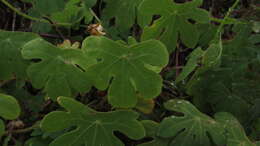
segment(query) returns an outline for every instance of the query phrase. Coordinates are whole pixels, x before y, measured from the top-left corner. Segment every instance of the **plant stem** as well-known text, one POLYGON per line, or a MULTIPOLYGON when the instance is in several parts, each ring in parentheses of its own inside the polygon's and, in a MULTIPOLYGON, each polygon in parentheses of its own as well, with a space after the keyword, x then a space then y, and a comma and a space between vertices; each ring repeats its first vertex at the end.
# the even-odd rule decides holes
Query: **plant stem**
POLYGON ((1 0, 2 3, 4 4, 19 15, 24 17, 25 18, 35 21, 46 23, 50 23, 46 20, 42 19, 30 16, 20 11, 16 8, 11 5, 10 3, 5 0, 1 0))
POLYGON ((95 13, 90 7, 89 9, 91 13, 98 22, 99 23, 101 24, 101 21, 95 13))
POLYGON ((240 0, 236 0, 234 4, 230 7, 223 20, 220 24, 220 27, 219 25, 218 29, 216 33, 216 36, 220 33, 223 28, 223 27, 225 24, 225 23, 233 10, 234 10, 237 5, 238 5, 239 1, 240 0))
POLYGON ((13 135, 13 133, 17 134, 22 133, 26 133, 30 131, 31 131, 39 126, 39 124, 37 123, 35 124, 30 127, 28 127, 23 129, 13 130, 7 131, 3 134, 6 135, 12 133, 13 135))

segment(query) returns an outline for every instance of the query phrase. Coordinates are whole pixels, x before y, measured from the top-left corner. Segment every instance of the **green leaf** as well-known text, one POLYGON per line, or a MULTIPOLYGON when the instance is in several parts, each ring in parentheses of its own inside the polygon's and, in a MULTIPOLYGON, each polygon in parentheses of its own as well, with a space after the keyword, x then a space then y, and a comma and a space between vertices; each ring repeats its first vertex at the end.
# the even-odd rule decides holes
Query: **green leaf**
POLYGON ((26 44, 25 45, 22 51, 22 54, 25 59, 39 59, 41 60, 33 63, 29 66, 27 71, 30 78, 34 87, 39 89, 43 88, 52 99, 56 99, 56 97, 61 96, 71 96, 73 91, 74 90, 78 92, 85 92, 89 90, 91 85, 86 73, 79 68, 78 65, 84 69, 93 62, 91 59, 82 53, 82 51, 78 49, 62 49, 55 46, 42 39, 38 38, 31 41, 26 44))
POLYGON ((154 40, 150 40, 128 46, 116 42, 111 40, 104 37, 88 37, 83 43, 83 47, 85 52, 92 57, 98 59, 98 63, 88 68, 88 73, 91 78, 94 79, 94 86, 103 91, 109 87, 108 92, 108 98, 109 102, 115 107, 133 107, 136 105, 138 96, 145 98, 153 98, 160 94, 162 85, 162 79, 160 75, 149 69, 144 66, 147 64, 163 68, 167 64, 168 60, 168 54, 166 49, 164 45, 158 41, 154 40), (110 86, 109 84, 110 80, 112 80, 110 86))
POLYGON ((25 78, 26 76, 26 69, 28 65, 28 62, 23 59, 20 50, 25 43, 33 39, 38 37, 36 34, 24 32, 16 32, 6 31, 0 30, 0 55, 1 53, 0 62, 0 80, 6 80, 11 79, 14 75, 18 78, 25 78))
POLYGON ((45 1, 39 0, 34 0, 34 4, 33 2, 34 5, 36 10, 39 11, 40 14, 43 15, 47 15, 53 13, 58 12, 64 9, 66 3, 65 0, 43 0, 45 1))
POLYGON ((136 14, 138 5, 144 0, 104 0, 105 3, 106 1, 106 6, 103 11, 102 14, 102 18, 104 22, 109 22, 110 19, 115 18, 115 28, 117 28, 122 32, 128 31, 130 28, 135 22, 136 17, 137 13, 136 14))
POLYGON ((221 39, 217 40, 219 39, 214 39, 207 50, 206 50, 202 59, 203 69, 203 70, 207 70, 218 66, 221 64, 222 55, 223 50, 222 43, 221 39))
MULTIPOLYGON (((78 23, 84 18, 85 18, 85 23, 89 23, 92 19, 93 17, 90 11, 90 8, 95 5, 96 1, 97 0, 83 0, 85 1, 77 0, 44 0, 46 1, 38 0, 33 0, 29 2, 31 2, 33 7, 29 10, 31 12, 28 14, 34 17, 43 18, 43 19, 47 17, 54 23, 64 23, 61 25, 65 26, 70 27, 78 23)), ((45 30, 46 23, 45 25, 41 23, 34 23, 32 27, 37 28, 42 31, 45 30)))
POLYGON ((52 112, 45 116, 41 123, 42 129, 47 132, 53 132, 62 130, 66 128, 73 128, 73 130, 62 135, 55 139, 49 146, 80 146, 84 145, 95 146, 124 146, 124 144, 112 133, 116 131, 121 132, 130 138, 136 140, 144 137, 145 133, 144 128, 141 123, 137 121, 138 115, 137 113, 129 110, 122 110, 110 112, 97 112, 78 102, 70 98, 64 97, 59 97, 57 102, 69 112, 57 111, 52 112))
POLYGON ((4 94, 0 94, 0 117, 4 117, 3 118, 8 120, 12 120, 16 119, 19 115, 21 111, 20 108, 20 107, 18 103, 14 97, 4 94))
POLYGON ((145 28, 142 36, 142 40, 145 40, 153 38, 161 40, 168 48, 170 52, 174 50, 177 44, 178 36, 180 36, 180 38, 185 45, 192 48, 197 44, 199 37, 199 33, 195 25, 189 22, 189 18, 197 23, 209 23, 209 16, 208 12, 202 9, 196 7, 200 6, 200 2, 196 1, 189 2, 182 4, 175 3, 170 0, 160 0, 162 1, 154 0, 144 0, 140 5, 138 9, 143 16, 151 17, 154 15, 160 15, 161 17, 154 22, 151 26, 145 28))
POLYGON ((198 48, 194 50, 190 55, 190 57, 187 63, 184 68, 183 68, 181 73, 177 78, 175 82, 176 82, 176 84, 185 79, 190 73, 194 71, 194 69, 198 66, 198 62, 200 58, 204 55, 204 51, 200 48, 198 48))
POLYGON ((153 121, 148 120, 144 120, 143 122, 142 120, 142 123, 145 129, 146 133, 146 137, 154 138, 152 139, 154 140, 141 144, 137 145, 139 146, 168 146, 170 141, 170 139, 158 137, 157 135, 158 127, 159 129, 159 124, 153 121))
POLYGON ((5 127, 4 123, 0 118, 0 141, 1 139, 2 134, 3 135, 5 131, 5 127))
POLYGON ((49 142, 49 140, 43 139, 40 137, 34 137, 32 138, 31 138, 25 142, 25 146, 48 146, 49 142))
POLYGON ((227 130, 228 134, 227 136, 228 138, 227 142, 227 146, 257 146, 251 142, 246 135, 244 130, 243 128, 237 120, 237 119, 230 114, 228 113, 218 113, 214 116, 219 119, 220 122, 224 125, 227 130))
POLYGON ((183 116, 172 116, 164 119, 160 125, 158 132, 158 136, 165 138, 173 138, 170 145, 173 146, 188 146, 201 145, 210 146, 212 137, 213 142, 218 145, 222 145, 225 144, 225 136, 224 138, 225 131, 221 124, 220 125, 217 121, 206 115, 197 110, 192 104, 187 101, 183 100, 171 100, 165 104, 165 107, 170 110, 182 113, 185 115, 183 116))
MULTIPOLYGON (((80 22, 84 17, 85 19, 85 23, 89 23, 90 19, 91 21, 93 17, 90 11, 90 9, 92 6, 92 5, 89 7, 81 2, 81 0, 71 0, 67 2, 63 10, 64 11, 60 11, 51 14, 51 19, 56 22, 72 23, 70 24, 72 24, 80 22)), ((86 0, 88 1, 90 0, 86 0)))

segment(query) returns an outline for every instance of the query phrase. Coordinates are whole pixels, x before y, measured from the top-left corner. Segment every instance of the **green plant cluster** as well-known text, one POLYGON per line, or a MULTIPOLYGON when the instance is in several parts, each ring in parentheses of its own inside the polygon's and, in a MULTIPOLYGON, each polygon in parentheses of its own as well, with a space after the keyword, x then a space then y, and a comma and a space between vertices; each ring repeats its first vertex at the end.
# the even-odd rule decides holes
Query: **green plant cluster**
POLYGON ((134 145, 139 146, 260 146, 260 46, 259 21, 233 18, 233 11, 241 6, 239 0, 234 1, 230 7, 225 12, 222 19, 214 18, 210 11, 202 8, 203 0, 194 0, 182 3, 169 0, 21 0, 31 7, 23 12, 6 0, 0 0, 4 5, 22 17, 31 20, 31 32, 0 30, 0 145, 8 146, 130 146, 134 145), (86 25, 95 24, 104 28, 105 34, 72 35, 87 29, 86 25), (55 33, 61 37, 54 39, 47 38, 42 34, 55 33), (64 35, 71 36, 69 40, 65 40, 64 35))

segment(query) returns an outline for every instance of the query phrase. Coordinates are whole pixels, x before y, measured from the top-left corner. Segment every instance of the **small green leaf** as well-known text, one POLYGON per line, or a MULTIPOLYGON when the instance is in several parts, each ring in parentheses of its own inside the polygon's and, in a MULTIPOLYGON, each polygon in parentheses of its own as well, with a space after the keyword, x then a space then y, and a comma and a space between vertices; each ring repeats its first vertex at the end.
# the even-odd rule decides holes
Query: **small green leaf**
POLYGON ((150 40, 128 46, 122 44, 111 40, 104 37, 88 37, 83 43, 83 47, 85 52, 92 57, 98 59, 98 63, 94 65, 89 67, 87 72, 92 79, 94 79, 94 86, 103 91, 109 87, 108 92, 108 98, 109 102, 115 107, 133 107, 136 105, 138 96, 145 98, 153 98, 160 94, 162 85, 162 79, 160 75, 149 69, 145 66, 146 64, 160 68, 162 68, 167 64, 168 60, 168 52, 163 44, 156 40, 150 40), (109 84, 110 80, 112 80, 110 87, 109 84))
POLYGON ((3 135, 5 131, 5 127, 4 123, 0 118, 0 141, 1 139, 2 134, 3 135))
MULTIPOLYGON (((142 36, 142 40, 146 40, 152 38, 161 40, 167 47, 170 52, 171 52, 175 49, 179 35, 183 43, 188 47, 194 48, 197 43, 199 38, 199 34, 196 25, 192 24, 189 20, 191 19, 197 23, 209 23, 209 13, 203 9, 197 8, 202 2, 194 0, 191 2, 187 2, 183 4, 179 4, 174 2, 170 0, 143 0, 138 9, 141 15, 146 17, 146 20, 150 20, 147 17, 151 17, 154 15, 160 15, 161 17, 154 22, 151 26, 144 28, 144 32, 142 36)), ((142 26, 144 22, 141 22, 142 26)), ((146 22, 149 23, 151 22, 146 22)))
POLYGON ((153 99, 149 99, 139 98, 137 103, 135 107, 137 109, 142 112, 146 114, 148 114, 152 113, 152 112, 154 108, 155 104, 153 99))
POLYGON ((191 146, 198 145, 198 146, 202 145, 209 146, 211 142, 211 137, 213 141, 213 142, 218 145, 224 145, 225 143, 225 136, 224 138, 225 131, 221 124, 220 125, 217 121, 206 115, 197 110, 192 104, 187 101, 183 100, 171 100, 165 104, 165 107, 170 110, 183 113, 185 115, 183 116, 172 116, 164 119, 160 125, 158 132, 158 136, 165 138, 173 138, 170 145, 173 146, 191 146))
POLYGON ((4 117, 3 118, 8 120, 12 120, 16 119, 19 115, 21 111, 20 112, 20 107, 17 101, 14 97, 4 94, 1 94, 0 92, 0 117, 4 117))
POLYGON ((40 61, 32 63, 33 64, 29 66, 27 71, 30 78, 34 87, 39 89, 43 88, 52 99, 56 99, 56 97, 61 96, 71 96, 73 90, 80 92, 85 92, 89 90, 91 86, 88 78, 85 72, 80 69, 78 65, 84 69, 88 66, 94 62, 90 58, 83 54, 81 50, 77 49, 64 49, 54 46, 46 41, 42 39, 38 38, 31 41, 26 44, 25 45, 22 51, 22 54, 25 59, 40 59, 40 61))
POLYGON ((153 121, 148 120, 144 120, 143 122, 142 120, 142 123, 145 129, 146 133, 146 137, 153 138, 153 140, 142 144, 137 145, 139 146, 169 146, 170 139, 158 137, 157 135, 158 127, 159 129, 159 124, 153 121))
POLYGON ((135 23, 137 8, 141 1, 143 0, 104 0, 105 3, 106 1, 106 6, 103 11, 102 14, 102 18, 104 21, 105 22, 109 22, 110 19, 115 18, 115 28, 117 28, 122 32, 128 31, 133 24, 135 23))
POLYGON ((129 110, 122 110, 110 112, 97 112, 78 102, 70 98, 66 97, 59 97, 57 102, 69 112, 57 111, 52 112, 45 116, 41 123, 42 129, 47 132, 53 132, 62 130, 66 128, 70 128, 74 127, 74 129, 60 136, 53 141, 49 146, 80 146, 84 145, 95 146, 125 146, 113 133, 115 131, 121 132, 130 138, 136 140, 144 137, 145 133, 144 128, 141 123, 137 121, 138 115, 137 113, 129 110))
POLYGON ((227 129, 228 133, 227 138, 228 136, 227 145, 228 146, 257 146, 250 141, 246 135, 244 130, 242 126, 240 124, 237 119, 230 114, 228 113, 218 113, 214 116, 219 119, 219 120, 224 126, 227 129))
POLYGON ((202 64, 207 68, 214 67, 218 65, 220 65, 221 61, 222 53, 223 49, 222 45, 222 41, 220 39, 219 41, 213 42, 206 51, 202 59, 202 64))
POLYGON ((194 71, 194 70, 198 65, 199 58, 203 56, 204 52, 201 48, 198 48, 194 50, 190 55, 190 57, 187 63, 183 69, 181 73, 177 78, 175 82, 176 82, 176 84, 185 79, 190 73, 194 71))
POLYGON ((15 76, 18 78, 25 78, 26 76, 26 69, 28 65, 28 62, 23 59, 21 53, 20 49, 21 49, 23 45, 29 41, 38 37, 36 34, 25 32, 16 32, 6 31, 0 30, 0 55, 1 53, 0 62, 0 79, 7 80, 15 76))
POLYGON ((66 3, 65 0, 43 0, 45 1, 39 0, 34 0, 34 4, 33 2, 34 5, 36 10, 39 11, 40 14, 43 15, 47 15, 53 13, 58 12, 64 9, 66 3))

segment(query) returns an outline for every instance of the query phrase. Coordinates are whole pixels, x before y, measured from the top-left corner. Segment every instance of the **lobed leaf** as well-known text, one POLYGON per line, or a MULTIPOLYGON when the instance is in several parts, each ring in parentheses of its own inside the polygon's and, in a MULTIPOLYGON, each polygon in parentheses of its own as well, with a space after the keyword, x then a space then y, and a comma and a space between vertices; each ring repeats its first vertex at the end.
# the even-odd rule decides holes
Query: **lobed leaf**
POLYGON ((77 49, 64 49, 54 46, 46 41, 42 39, 38 38, 26 43, 22 51, 22 54, 25 59, 36 59, 41 60, 31 64, 28 68, 27 71, 30 78, 34 87, 39 89, 43 88, 47 92, 48 96, 55 100, 59 96, 71 96, 74 91, 81 92, 85 92, 89 90, 91 86, 90 80, 89 79, 84 71, 77 66, 81 66, 84 70, 88 66, 94 62, 90 58, 83 54, 81 50, 77 49))
POLYGON ((160 125, 159 128, 158 132, 158 136, 165 138, 173 138, 173 139, 170 144, 172 146, 188 146, 201 145, 205 145, 209 146, 211 143, 211 137, 213 141, 216 145, 221 145, 225 144, 225 131, 222 125, 217 122, 217 121, 206 115, 197 110, 192 104, 187 101, 183 100, 171 100, 165 104, 165 107, 170 110, 182 113, 185 115, 181 116, 172 116, 164 119, 160 125))
MULTIPOLYGON (((192 2, 187 2, 183 4, 179 4, 174 2, 170 0, 160 0, 162 1, 154 0, 143 0, 138 9, 142 16, 151 17, 154 15, 160 15, 160 18, 154 21, 152 25, 144 28, 144 31, 142 36, 142 40, 147 40, 152 38, 161 40, 167 47, 170 52, 171 52, 175 49, 179 36, 183 43, 188 47, 194 48, 197 43, 199 38, 199 33, 196 27, 197 26, 193 24, 188 20, 192 20, 198 23, 209 23, 209 13, 202 9, 198 8, 202 1, 193 0, 192 2)), ((141 22, 140 21, 141 25, 146 22, 141 22)), ((149 20, 147 17, 145 20, 149 20)))
POLYGON ((218 113, 215 115, 224 126, 227 130, 228 133, 227 138, 227 146, 256 146, 255 144, 250 141, 246 135, 244 130, 243 128, 237 120, 237 119, 230 114, 226 113, 218 113))
POLYGON ((108 88, 108 98, 109 102, 115 107, 133 107, 136 105, 138 96, 145 98, 153 98, 160 94, 162 85, 162 81, 161 76, 156 73, 150 69, 144 66, 147 65, 155 66, 159 68, 163 68, 167 64, 168 60, 168 54, 166 49, 163 44, 158 41, 154 40, 150 40, 128 46, 122 44, 108 39, 104 37, 89 37, 83 41, 83 48, 85 53, 98 60, 98 63, 94 65, 89 67, 87 72, 93 80, 95 87, 101 90, 108 88), (109 84, 111 80, 111 86, 109 84))
POLYGON ((137 122, 138 115, 137 113, 129 110, 122 110, 110 112, 102 113, 104 112, 97 112, 78 102, 70 98, 66 97, 59 97, 57 102, 69 112, 57 111, 52 112, 45 116, 41 123, 42 129, 47 132, 53 132, 62 130, 68 128, 77 127, 72 130, 60 136, 53 141, 49 146, 79 146, 83 145, 90 146, 124 146, 124 144, 113 134, 116 130, 124 134, 130 138, 136 140, 144 137, 145 133, 144 129, 141 123, 137 122))
POLYGON ((132 1, 126 0, 106 0, 103 2, 106 2, 106 6, 103 11, 102 20, 103 18, 104 22, 109 22, 110 19, 115 18, 115 27, 120 30, 118 31, 124 32, 128 31, 131 26, 135 23, 135 21, 137 14, 137 9, 138 5, 144 0, 130 0, 132 1))

